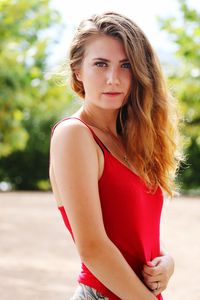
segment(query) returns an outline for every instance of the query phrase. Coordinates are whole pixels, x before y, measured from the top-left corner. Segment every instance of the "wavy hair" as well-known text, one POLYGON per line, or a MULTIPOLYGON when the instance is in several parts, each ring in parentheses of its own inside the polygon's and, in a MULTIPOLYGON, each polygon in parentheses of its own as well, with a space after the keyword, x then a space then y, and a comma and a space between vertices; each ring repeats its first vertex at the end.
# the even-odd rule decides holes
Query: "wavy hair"
POLYGON ((106 12, 99 15, 94 15, 90 18, 82 21, 79 26, 72 41, 69 53, 69 61, 71 72, 71 84, 72 88, 80 97, 84 98, 85 92, 82 83, 78 81, 75 74, 76 70, 80 68, 88 42, 93 37, 102 34, 119 39, 123 44, 132 69, 132 85, 130 94, 126 102, 121 108, 119 112, 116 125, 118 134, 122 137, 128 156, 133 163, 137 171, 151 191, 154 192, 159 186, 170 195, 172 196, 175 185, 174 180, 182 155, 179 146, 179 140, 178 119, 175 101, 167 87, 165 79, 157 56, 150 43, 144 33, 132 20, 118 13, 112 12, 106 12))

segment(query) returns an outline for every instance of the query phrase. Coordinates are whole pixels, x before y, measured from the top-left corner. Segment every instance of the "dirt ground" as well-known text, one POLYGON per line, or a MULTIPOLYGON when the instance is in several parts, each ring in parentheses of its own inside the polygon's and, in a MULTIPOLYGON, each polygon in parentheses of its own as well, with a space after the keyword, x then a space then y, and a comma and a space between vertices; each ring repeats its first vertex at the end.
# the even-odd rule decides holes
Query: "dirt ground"
MULTIPOLYGON (((65 227, 55 203, 52 193, 8 192, 10 193, 0 193, 0 300, 66 300, 70 298, 76 286, 76 280, 80 267, 80 261, 75 247, 65 227)), ((175 272, 168 287, 167 291, 163 293, 164 300, 200 300, 200 198, 188 198, 180 197, 170 202, 166 201, 163 210, 161 226, 161 237, 165 245, 175 258, 176 266, 175 272)))

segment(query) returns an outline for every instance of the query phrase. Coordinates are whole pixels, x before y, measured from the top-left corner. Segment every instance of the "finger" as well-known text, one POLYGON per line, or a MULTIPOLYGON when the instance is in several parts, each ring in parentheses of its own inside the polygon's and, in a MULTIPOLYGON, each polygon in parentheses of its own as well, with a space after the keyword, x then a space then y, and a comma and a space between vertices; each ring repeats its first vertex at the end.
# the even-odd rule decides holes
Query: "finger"
POLYGON ((156 260, 156 258, 151 261, 147 261, 144 265, 145 265, 149 267, 155 267, 158 263, 158 262, 161 260, 157 258, 156 260))
POLYGON ((158 286, 157 282, 154 281, 152 282, 148 280, 144 280, 144 284, 152 291, 154 291, 157 287, 158 286))
POLYGON ((156 296, 163 292, 165 288, 164 289, 162 285, 160 285, 158 289, 155 289, 152 291, 155 296, 156 296))
POLYGON ((145 264, 149 267, 154 267, 155 266, 153 262, 149 261, 145 264))
POLYGON ((164 289, 161 283, 159 283, 159 287, 157 282, 155 282, 153 283, 150 283, 146 284, 145 282, 145 284, 149 290, 153 292, 154 295, 157 295, 161 293, 164 289))
MULTIPOLYGON (((146 285, 153 291, 157 291, 158 289, 158 283, 156 282, 151 282, 150 284, 150 282, 146 285)), ((161 287, 159 283, 159 285, 159 290, 161 287)))
POLYGON ((151 276, 156 276, 162 274, 162 268, 159 266, 153 267, 149 267, 145 265, 144 264, 143 270, 145 273, 151 276))
POLYGON ((155 296, 159 295, 161 293, 167 288, 167 284, 165 282, 159 281, 159 283, 157 287, 157 288, 152 291, 155 296))
POLYGON ((162 275, 154 276, 147 275, 146 273, 142 273, 143 277, 145 282, 151 283, 159 281, 164 281, 164 279, 162 275))
POLYGON ((158 266, 162 260, 162 257, 157 257, 155 258, 150 262, 155 266, 158 266))
POLYGON ((162 293, 163 291, 163 289, 161 287, 160 289, 152 291, 152 293, 156 296, 162 293))
POLYGON ((160 265, 162 261, 162 258, 161 257, 157 257, 151 261, 147 261, 147 262, 148 263, 144 264, 143 269, 146 273, 150 275, 157 274, 161 273, 162 269, 162 265, 160 265), (156 272, 154 274, 154 271, 152 271, 153 267, 156 272))

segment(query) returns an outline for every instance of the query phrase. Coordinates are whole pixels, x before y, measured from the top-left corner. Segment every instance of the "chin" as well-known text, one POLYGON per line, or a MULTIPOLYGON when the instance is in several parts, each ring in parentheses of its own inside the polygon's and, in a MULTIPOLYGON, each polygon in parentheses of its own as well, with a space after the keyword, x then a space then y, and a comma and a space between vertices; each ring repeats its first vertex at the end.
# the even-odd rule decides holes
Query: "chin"
POLYGON ((113 106, 115 105, 110 106, 108 105, 103 107, 105 108, 103 109, 112 110, 119 110, 122 106, 123 105, 118 106, 120 105, 116 106, 117 105, 113 106))
POLYGON ((115 101, 112 102, 110 101, 105 101, 103 106, 105 107, 103 108, 110 109, 119 109, 123 106, 123 102, 122 101, 118 102, 120 101, 113 102, 115 101))

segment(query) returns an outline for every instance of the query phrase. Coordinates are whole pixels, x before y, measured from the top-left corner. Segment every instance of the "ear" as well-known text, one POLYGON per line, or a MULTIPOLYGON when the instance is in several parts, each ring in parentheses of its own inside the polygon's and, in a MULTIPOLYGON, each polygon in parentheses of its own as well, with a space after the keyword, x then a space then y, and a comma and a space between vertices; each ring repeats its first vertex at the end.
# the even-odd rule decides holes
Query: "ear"
POLYGON ((78 81, 82 81, 81 77, 80 70, 76 70, 75 73, 76 78, 78 81))

